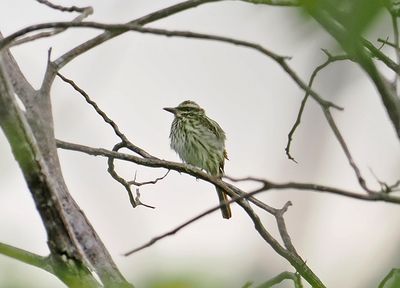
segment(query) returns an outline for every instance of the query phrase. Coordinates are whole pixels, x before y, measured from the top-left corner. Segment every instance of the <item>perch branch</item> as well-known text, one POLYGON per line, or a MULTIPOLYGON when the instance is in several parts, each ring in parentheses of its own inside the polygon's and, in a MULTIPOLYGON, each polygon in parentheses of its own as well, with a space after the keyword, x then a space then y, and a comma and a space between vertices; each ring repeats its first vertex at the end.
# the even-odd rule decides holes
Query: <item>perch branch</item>
MULTIPOLYGON (((162 168, 169 169, 191 175, 215 185, 223 190, 236 202, 242 207, 249 216, 255 226, 255 228, 262 238, 280 255, 289 261, 310 284, 316 287, 325 287, 315 274, 310 269, 299 256, 291 251, 286 249, 266 230, 258 216, 253 210, 245 199, 241 199, 242 195, 248 195, 236 187, 232 190, 232 185, 227 184, 221 180, 211 176, 200 170, 195 167, 181 163, 172 162, 158 159, 156 158, 144 158, 133 155, 126 154, 99 148, 94 148, 76 144, 64 142, 57 139, 57 145, 60 148, 82 152, 94 156, 100 156, 133 162, 139 165, 156 168, 162 168)), ((251 201, 251 197, 249 197, 249 201, 251 201)), ((272 213, 276 212, 276 208, 272 213)), ((280 229, 285 228, 281 226, 280 229)))

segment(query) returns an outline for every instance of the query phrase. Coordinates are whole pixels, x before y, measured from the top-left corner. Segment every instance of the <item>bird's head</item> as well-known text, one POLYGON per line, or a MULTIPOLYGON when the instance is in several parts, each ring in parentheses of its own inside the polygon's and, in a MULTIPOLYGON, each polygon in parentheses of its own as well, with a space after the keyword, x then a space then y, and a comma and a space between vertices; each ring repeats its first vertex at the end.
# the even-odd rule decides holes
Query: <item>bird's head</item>
POLYGON ((177 107, 171 108, 168 107, 163 109, 175 115, 175 117, 182 117, 194 115, 204 115, 204 109, 201 108, 198 104, 193 101, 187 100, 178 105, 177 107))

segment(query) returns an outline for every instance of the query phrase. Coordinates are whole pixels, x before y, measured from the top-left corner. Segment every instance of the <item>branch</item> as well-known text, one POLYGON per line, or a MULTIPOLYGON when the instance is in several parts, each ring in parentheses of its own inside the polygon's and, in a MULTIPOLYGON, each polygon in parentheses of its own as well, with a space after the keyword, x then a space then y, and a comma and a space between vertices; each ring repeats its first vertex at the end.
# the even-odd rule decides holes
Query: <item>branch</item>
MULTIPOLYGON (((13 89, 18 96, 22 103, 26 106, 28 106, 28 99, 32 98, 36 92, 32 85, 28 82, 26 78, 20 69, 15 59, 12 55, 8 49, 5 49, 2 54, 3 59, 6 70, 9 75, 9 79, 12 85, 13 89)), ((0 31, 0 41, 4 38, 0 31)))
MULTIPOLYGON (((198 6, 207 3, 216 2, 221 0, 188 0, 159 10, 142 17, 138 18, 127 23, 127 24, 142 25, 142 26, 147 24, 170 16, 175 14, 198 6)), ((127 31, 107 31, 93 38, 72 49, 54 61, 55 65, 57 66, 58 70, 74 59, 78 56, 110 39, 111 39, 127 31)))
MULTIPOLYGON (((108 150, 101 148, 95 148, 63 141, 57 139, 57 147, 62 149, 80 152, 93 156, 100 156, 108 158, 113 158, 135 163, 142 166, 157 168, 163 168, 173 170, 182 173, 188 174, 197 178, 204 180, 217 186, 222 183, 198 169, 191 166, 180 163, 167 161, 154 158, 145 159, 132 155, 108 150)), ((265 191, 275 189, 281 190, 284 189, 289 189, 306 190, 324 192, 352 198, 369 201, 379 201, 397 204, 400 204, 400 197, 395 197, 389 194, 383 193, 375 193, 363 194, 342 189, 321 185, 310 183, 289 182, 283 183, 276 183, 263 179, 251 177, 243 178, 234 178, 225 176, 223 177, 235 182, 244 181, 257 181, 263 184, 262 190, 265 191)), ((233 188, 230 184, 223 182, 225 184, 231 189, 233 188)), ((268 211, 273 214, 273 210, 268 211)), ((221 189, 225 189, 223 187, 219 186, 221 189)))
MULTIPOLYGON (((115 171, 114 158, 109 156, 108 161, 108 167, 107 171, 112 177, 114 179, 118 182, 125 188, 128 193, 129 199, 132 206, 134 208, 140 205, 150 208, 154 209, 155 207, 145 204, 140 201, 140 194, 137 188, 136 193, 137 197, 134 197, 131 188, 131 184, 122 177, 118 175, 119 174, 115 171)), ((119 149, 127 147, 125 143, 121 142, 122 143, 118 143, 114 146, 112 151, 114 151, 118 153, 119 149)))
MULTIPOLYGON (((362 39, 362 44, 363 44, 365 48, 367 48, 372 55, 376 58, 383 62, 386 66, 394 72, 399 75, 399 65, 393 61, 372 44, 372 43, 365 39, 362 39)), ((378 38, 378 42, 380 42, 379 40, 378 38)))
POLYGON ((252 192, 243 197, 237 197, 226 202, 220 204, 209 209, 181 224, 175 228, 167 232, 153 238, 151 240, 144 244, 123 254, 124 256, 128 256, 135 253, 140 251, 153 245, 157 242, 169 236, 171 236, 175 234, 187 226, 208 215, 218 210, 225 205, 228 204, 235 202, 239 199, 246 198, 244 197, 249 197, 255 194, 256 193, 252 192))
MULTIPOLYGON (((157 242, 167 237, 175 234, 185 227, 218 210, 225 205, 233 203, 243 199, 249 199, 256 194, 263 192, 260 190, 256 190, 248 193, 243 192, 240 196, 237 196, 231 199, 209 209, 181 224, 175 228, 167 232, 153 238, 151 240, 144 244, 123 254, 124 256, 128 256, 135 253, 140 251, 153 245, 157 242)), ((292 205, 291 202, 287 202, 282 209, 275 209, 273 214, 280 218, 279 221, 284 221, 282 216, 289 206, 292 205)), ((288 234, 284 241, 284 242, 289 241, 291 246, 291 242, 288 234)), ((287 232, 285 226, 283 233, 287 232)), ((290 248, 291 252, 295 251, 294 246, 292 251, 290 248)))
POLYGON ((92 106, 96 113, 100 115, 104 121, 111 126, 114 132, 121 140, 123 145, 122 146, 142 156, 146 158, 154 157, 147 153, 146 151, 135 145, 130 141, 128 139, 120 130, 117 124, 110 118, 107 115, 97 104, 96 102, 92 100, 86 92, 82 89, 72 80, 67 78, 58 72, 57 71, 57 75, 65 82, 72 86, 74 90, 75 90, 84 97, 85 101, 91 106, 92 106))
POLYGON ((153 180, 142 182, 137 182, 136 180, 137 174, 135 171, 134 180, 128 182, 129 185, 140 186, 152 184, 156 184, 157 182, 162 180, 166 178, 170 171, 169 168, 166 173, 164 175, 153 180))
POLYGON ((0 243, 0 254, 2 254, 22 262, 36 267, 47 271, 53 274, 55 274, 54 270, 48 257, 44 257, 30 252, 22 249, 18 248, 2 243, 0 243))
MULTIPOLYGON (((94 108, 94 109, 102 118, 105 122, 111 126, 115 134, 120 138, 122 142, 117 144, 113 147, 113 151, 117 151, 122 148, 126 148, 140 155, 145 158, 149 158, 154 157, 139 147, 133 144, 120 130, 118 126, 112 119, 108 117, 106 113, 98 106, 96 102, 92 100, 86 92, 82 89, 72 80, 67 78, 58 72, 57 71, 57 75, 65 82, 71 85, 73 88, 75 90, 82 95, 87 103, 94 108)), ((136 193, 136 197, 134 197, 130 186, 134 184, 127 181, 123 178, 119 176, 115 170, 114 162, 114 158, 109 158, 108 163, 108 171, 111 176, 125 188, 128 193, 129 199, 133 209, 139 205, 154 209, 155 207, 145 204, 140 201, 140 194, 137 188, 136 193)))
POLYGON ((324 114, 328 122, 328 123, 340 145, 346 156, 350 165, 354 172, 360 185, 365 191, 369 193, 373 193, 376 192, 368 188, 365 180, 362 175, 360 170, 353 159, 349 149, 335 122, 329 109, 323 109, 324 114))
MULTIPOLYGON (((137 24, 106 24, 94 22, 82 22, 78 23, 64 22, 53 22, 29 26, 14 33, 3 39, 0 43, 0 50, 10 42, 27 33, 38 30, 50 28, 58 28, 81 27, 100 29, 107 30, 111 32, 119 32, 134 31, 142 33, 146 33, 170 37, 174 36, 175 37, 192 38, 197 39, 218 41, 254 49, 267 56, 279 64, 284 71, 291 77, 298 86, 310 95, 323 107, 331 107, 340 110, 344 109, 329 101, 323 99, 305 83, 298 76, 289 66, 286 62, 288 57, 278 55, 258 44, 250 42, 222 36, 185 31, 169 30, 143 27, 137 24)), ((56 70, 60 68, 56 60, 54 63, 56 70)))
MULTIPOLYGON (((336 11, 335 18, 329 13, 325 11, 320 11, 311 5, 305 7, 312 17, 329 33, 330 33, 343 48, 360 66, 368 75, 375 85, 380 95, 380 97, 394 127, 398 138, 400 138, 400 100, 388 81, 378 70, 365 47, 371 50, 377 49, 371 45, 359 35, 353 35, 342 22, 342 16, 339 11, 336 11)), ((394 72, 398 73, 399 69, 397 63, 394 72)), ((372 55, 376 55, 373 51, 372 55)))
POLYGON ((396 49, 396 50, 400 51, 400 48, 395 46, 397 45, 388 41, 389 37, 387 37, 387 39, 378 38, 377 41, 381 43, 382 43, 382 48, 385 45, 387 45, 391 47, 396 49))
MULTIPOLYGON (((258 216, 253 210, 243 196, 248 194, 238 188, 228 184, 219 179, 209 175, 197 168, 183 163, 179 163, 162 160, 155 158, 143 158, 133 155, 111 151, 101 148, 94 148, 57 140, 57 147, 64 149, 78 151, 94 156, 101 156, 109 158, 118 159, 133 162, 139 165, 156 168, 165 168, 190 175, 208 182, 218 187, 223 190, 236 202, 242 207, 252 220, 256 230, 265 241, 280 255, 289 261, 304 278, 314 287, 325 287, 315 274, 310 269, 298 255, 289 250, 287 250, 266 230, 258 216)), ((274 214, 278 211, 278 209, 270 208, 270 213, 274 214)), ((286 204, 283 209, 286 209, 289 204, 286 204)), ((252 197, 249 197, 249 201, 252 201, 252 197)), ((212 209, 219 209, 215 207, 212 209)))
POLYGON ((303 288, 299 274, 286 271, 287 272, 283 272, 276 276, 272 278, 266 282, 258 286, 255 287, 258 288, 269 288, 274 286, 275 285, 280 283, 285 280, 291 280, 294 282, 295 288, 303 288))
POLYGON ((253 181, 261 183, 263 186, 259 189, 265 191, 277 189, 278 190, 290 189, 311 191, 316 192, 328 193, 360 200, 371 201, 378 201, 390 203, 395 204, 400 204, 400 197, 397 197, 384 192, 385 191, 379 192, 367 193, 355 192, 337 188, 311 183, 290 182, 280 183, 272 182, 268 180, 254 177, 235 178, 224 176, 226 178, 230 180, 235 182, 248 181, 253 181))
POLYGON ((240 0, 242 1, 251 3, 256 4, 261 4, 275 6, 287 6, 296 7, 301 6, 300 1, 298 0, 240 0))
POLYGON ((72 6, 68 7, 54 4, 49 1, 45 0, 36 0, 36 1, 49 7, 53 9, 58 10, 64 12, 72 12, 85 13, 89 7, 82 7, 72 6))
POLYGON ((400 184, 400 180, 398 180, 393 184, 391 184, 391 185, 379 179, 372 169, 370 167, 369 169, 371 173, 374 177, 378 184, 380 185, 381 189, 381 193, 385 193, 386 194, 400 191, 399 188, 400 184))
POLYGON ((96 287, 100 285, 86 268, 85 270, 86 259, 77 246, 73 235, 66 224, 66 220, 60 212, 63 211, 57 198, 55 180, 50 177, 47 165, 25 116, 16 102, 8 76, 4 68, 4 63, 0 54, 0 125, 9 142, 15 157, 21 169, 26 182, 31 192, 43 221, 49 238, 49 247, 55 262, 57 276, 68 285, 76 285, 77 283, 89 287, 96 287), (64 271, 80 271, 79 274, 72 276, 64 271), (58 252, 62 251, 63 256, 58 252), (66 257, 68 261, 64 261, 66 257))
MULTIPOLYGON (((294 133, 301 122, 301 118, 307 101, 309 96, 310 95, 307 91, 301 103, 299 111, 295 122, 290 131, 288 135, 288 140, 287 145, 285 149, 285 152, 289 160, 293 160, 296 164, 297 162, 292 156, 290 153, 290 148, 293 136, 294 133)), ((327 59, 324 63, 316 67, 311 76, 309 81, 308 86, 311 90, 314 80, 318 73, 330 64, 337 61, 348 60, 350 59, 350 57, 346 55, 342 55, 332 56, 328 51, 323 49, 322 51, 325 53, 328 58, 327 59)))
MULTIPOLYGON (((92 7, 87 7, 81 8, 74 6, 70 7, 66 7, 57 5, 55 5, 46 0, 35 0, 50 7, 51 8, 62 11, 71 12, 78 12, 82 13, 70 22, 80 22, 84 19, 86 18, 93 13, 93 11, 92 7)), ((64 29, 66 28, 60 28, 56 29, 52 30, 54 31, 42 32, 38 33, 34 35, 25 37, 17 40, 9 44, 9 47, 14 46, 20 45, 24 43, 30 42, 38 39, 45 38, 56 35, 66 30, 64 29)))

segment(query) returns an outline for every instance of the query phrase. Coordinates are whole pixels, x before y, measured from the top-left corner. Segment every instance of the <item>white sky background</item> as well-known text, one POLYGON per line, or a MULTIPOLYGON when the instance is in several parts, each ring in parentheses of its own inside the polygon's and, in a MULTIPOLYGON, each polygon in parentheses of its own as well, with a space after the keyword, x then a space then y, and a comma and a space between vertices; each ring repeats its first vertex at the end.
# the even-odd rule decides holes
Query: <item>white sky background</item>
MULTIPOLYGON (((226 164, 226 174, 236 177, 255 176, 275 181, 295 181, 312 182, 360 191, 354 174, 317 105, 312 100, 307 104, 302 123, 295 135, 292 152, 299 164, 287 160, 284 150, 288 133, 295 118, 303 93, 277 64, 256 51, 216 42, 143 35, 133 32, 113 39, 84 54, 62 69, 62 73, 79 84, 119 126, 131 141, 160 158, 179 161, 177 155, 170 149, 168 136, 172 117, 162 107, 175 106, 187 98, 196 101, 222 126, 228 137, 226 144, 230 160, 226 164)), ((227 221, 217 212, 147 249, 127 258, 120 255, 217 204, 217 196, 212 186, 174 172, 156 185, 145 186, 140 189, 143 202, 158 207, 154 211, 143 207, 131 208, 124 188, 108 175, 106 160, 60 149, 60 158, 66 182, 74 198, 88 217, 125 276, 140 288, 149 278, 190 274, 238 288, 248 281, 259 283, 285 270, 293 271, 290 265, 270 248, 255 231, 251 222, 242 210, 234 204, 232 220, 227 221)), ((349 199, 322 193, 289 190, 268 192, 258 196, 267 203, 279 208, 290 199, 293 203, 285 217, 294 245, 310 267, 328 287, 375 287, 391 268, 400 266, 398 255, 400 206, 349 199)), ((281 55, 293 56, 290 64, 306 82, 313 68, 325 59, 320 47, 335 51, 334 41, 310 21, 303 20, 294 9, 252 5, 234 1, 226 1, 219 3, 207 4, 151 24, 155 27, 212 33, 256 42, 281 55)), ((369 167, 383 180, 393 184, 399 177, 400 152, 396 136, 374 87, 358 67, 350 62, 331 65, 316 81, 315 88, 325 98, 345 107, 345 111, 333 113, 354 157, 370 185, 378 187, 369 167)), ((28 190, 5 137, 0 135, 0 241, 43 255, 48 253, 45 232, 28 190)), ((111 129, 83 100, 81 96, 57 78, 52 93, 56 137, 60 139, 96 147, 111 148, 118 140, 111 129)), ((28 78, 37 88, 43 76, 48 47, 53 46, 53 59, 100 32, 87 29, 75 29, 54 37, 13 48, 12 52, 28 78)), ((28 25, 51 21, 71 20, 72 15, 54 11, 34 1, 1 1, 0 6, 0 30, 5 36, 28 25)), ((94 14, 88 20, 110 23, 123 23, 178 1, 103 1, 65 1, 64 5, 94 6, 94 14)), ((10 275, 25 276, 19 281, 33 287, 64 287, 59 281, 47 273, 0 255, 0 288, 10 284, 10 275)), ((119 164, 119 173, 132 178, 136 170, 139 182, 163 175, 164 171, 127 164, 119 164)), ((371 33, 373 39, 392 35, 386 23, 379 23, 371 33)), ((269 231, 276 232, 274 218, 260 211, 260 215, 269 231)), ((254 185, 243 183, 241 187, 251 189, 254 185)), ((291 282, 279 287, 293 287, 291 282)))

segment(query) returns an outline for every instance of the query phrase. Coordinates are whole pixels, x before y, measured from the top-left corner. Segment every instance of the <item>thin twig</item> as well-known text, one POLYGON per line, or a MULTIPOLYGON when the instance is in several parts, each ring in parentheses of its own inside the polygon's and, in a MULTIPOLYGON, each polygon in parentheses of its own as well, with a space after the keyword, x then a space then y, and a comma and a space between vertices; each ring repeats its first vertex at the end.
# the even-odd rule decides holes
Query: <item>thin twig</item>
POLYGON ((58 10, 64 12, 72 12, 85 13, 88 8, 91 8, 89 7, 84 7, 70 6, 68 7, 54 4, 49 1, 45 0, 36 0, 36 1, 49 7, 53 9, 58 10))
POLYGON ((285 280, 291 280, 294 282, 295 288, 303 288, 303 287, 300 276, 299 277, 298 273, 294 273, 286 271, 287 272, 283 272, 276 276, 270 279, 266 282, 260 285, 255 287, 256 288, 269 288, 275 286, 275 285, 280 283, 285 280))
POLYGON ((173 229, 167 232, 153 238, 151 240, 144 244, 123 254, 124 256, 128 256, 135 253, 140 251, 153 245, 157 242, 169 236, 171 236, 175 234, 187 226, 208 215, 220 209, 227 204, 230 204, 237 201, 238 200, 244 198, 249 197, 257 193, 258 192, 252 192, 245 195, 237 197, 226 202, 221 203, 218 205, 206 210, 200 214, 179 225, 173 229))
MULTIPOLYGON (((301 103, 297 116, 296 120, 289 133, 288 134, 288 140, 287 145, 285 148, 285 152, 288 158, 296 163, 298 163, 297 162, 291 154, 290 151, 290 147, 292 142, 293 136, 297 128, 300 124, 301 123, 301 119, 305 106, 309 96, 310 95, 308 91, 307 91, 301 103)), ((330 64, 337 61, 347 60, 351 58, 347 55, 342 55, 332 56, 327 50, 323 49, 322 50, 327 56, 328 57, 326 61, 322 64, 316 67, 313 72, 311 76, 309 81, 308 86, 311 90, 314 80, 318 73, 330 64)))
POLYGON ((386 39, 378 38, 377 41, 383 44, 382 45, 383 48, 383 45, 387 45, 400 51, 400 47, 395 47, 397 46, 393 43, 387 40, 390 38, 388 36, 386 39))
POLYGON ((379 179, 372 169, 370 167, 369 169, 371 173, 374 177, 378 184, 380 185, 381 189, 380 193, 387 193, 396 192, 400 191, 399 188, 400 184, 400 180, 397 180, 394 184, 390 185, 383 181, 379 179))
MULTIPOLYGON (((90 15, 93 14, 93 7, 86 7, 80 8, 75 6, 69 7, 64 7, 59 5, 55 5, 45 0, 35 0, 50 7, 61 11, 74 12, 80 12, 81 14, 71 21, 71 23, 76 22, 81 22, 90 15)), ((44 32, 40 32, 36 34, 18 39, 9 44, 9 47, 20 45, 29 42, 44 38, 50 37, 58 34, 66 30, 66 28, 58 28, 51 31, 44 32)))
MULTIPOLYGON (((262 191, 256 190, 248 193, 245 193, 230 200, 213 207, 190 219, 181 224, 175 228, 169 231, 151 239, 151 240, 144 244, 123 254, 124 256, 128 256, 139 251, 151 246, 162 239, 175 234, 185 227, 210 214, 218 210, 225 205, 233 203, 243 199, 247 199, 254 196, 256 194, 262 191)), ((279 212, 279 217, 282 217, 284 212, 291 204, 289 200, 282 209, 277 209, 279 212)), ((295 250, 293 246, 294 252, 295 250)))
MULTIPOLYGON (((113 151, 117 151, 122 148, 126 148, 144 157, 153 157, 145 151, 132 143, 120 130, 117 124, 110 118, 107 115, 104 111, 100 109, 96 102, 92 100, 86 92, 82 89, 73 81, 65 77, 61 73, 57 72, 57 76, 58 76, 65 82, 69 84, 78 92, 82 95, 87 103, 92 106, 95 111, 100 115, 105 122, 111 126, 114 132, 122 141, 113 147, 113 151)), ((119 176, 115 170, 114 162, 114 158, 110 157, 108 160, 108 171, 111 176, 125 188, 128 193, 129 199, 133 209, 139 205, 154 209, 155 207, 144 203, 140 201, 140 194, 138 190, 136 190, 136 197, 134 197, 132 191, 130 187, 133 183, 130 183, 120 176, 119 176)))
POLYGON ((135 171, 134 180, 126 182, 130 185, 139 186, 141 186, 151 184, 155 184, 159 181, 163 180, 169 174, 170 170, 169 168, 166 173, 164 175, 153 180, 141 182, 137 182, 136 179, 137 175, 137 171, 136 173, 135 171))
MULTIPOLYGON (((141 202, 140 199, 140 195, 138 190, 136 190, 136 197, 134 197, 131 189, 131 185, 122 177, 118 175, 119 174, 115 171, 114 158, 115 157, 109 157, 108 160, 108 168, 107 170, 110 175, 125 188, 128 193, 129 199, 132 206, 134 208, 140 205, 144 206, 148 208, 154 209, 156 207, 141 202)), ((126 148, 126 146, 124 142, 119 142, 121 143, 118 143, 114 146, 112 151, 118 152, 117 151, 122 148, 126 148)))
MULTIPOLYGON (((372 43, 365 39, 362 39, 362 44, 363 44, 365 48, 367 48, 372 55, 374 57, 378 59, 383 62, 386 66, 398 75, 399 75, 399 65, 396 63, 386 55, 380 51, 380 49, 375 47, 372 43)), ((388 45, 390 44, 388 43, 387 43, 388 45)))
POLYGON ((365 180, 362 175, 360 170, 354 160, 347 145, 336 124, 328 107, 327 109, 323 109, 324 114, 330 127, 339 143, 342 148, 342 149, 348 160, 348 161, 354 172, 360 185, 366 192, 375 194, 377 192, 368 188, 365 180))
MULTIPOLYGON (((185 11, 199 6, 203 4, 220 1, 222 0, 188 0, 180 3, 169 6, 133 20, 127 23, 128 24, 142 25, 142 26, 161 19, 166 18, 177 13, 185 11)), ((125 32, 123 31, 105 31, 105 32, 79 45, 62 55, 57 59, 54 62, 58 69, 60 69, 68 63, 80 55, 97 46, 125 32)))
POLYGON ((288 234, 283 214, 287 211, 289 206, 292 206, 292 202, 288 201, 282 208, 277 210, 276 214, 274 215, 276 219, 278 227, 279 232, 286 248, 293 253, 298 254, 291 240, 289 233, 288 234))
POLYGON ((355 192, 333 187, 310 183, 291 182, 279 183, 272 182, 266 179, 258 178, 254 177, 236 178, 225 176, 223 176, 233 182, 252 181, 258 182, 263 185, 259 189, 263 191, 276 190, 293 189, 295 190, 328 193, 361 200, 370 201, 379 201, 391 203, 396 204, 400 204, 400 197, 396 197, 385 193, 369 193, 367 194, 359 192, 355 192))
MULTIPOLYGON (((310 15, 324 27, 324 29, 332 35, 352 57, 368 75, 373 82, 377 89, 384 106, 399 139, 400 137, 400 100, 387 79, 378 69, 371 56, 371 53, 375 56, 383 53, 377 49, 367 41, 360 37, 355 37, 349 29, 339 21, 338 17, 319 9, 314 9, 309 5, 307 8, 310 15), (370 54, 366 49, 366 48, 370 50, 370 54), (348 39, 352 39, 350 43, 348 39)), ((338 10, 339 17, 344 16, 338 10)), ((393 70, 398 74, 398 67, 393 70)), ((399 66, 395 62, 395 67, 399 66)))
POLYGON ((57 72, 57 76, 58 76, 65 82, 72 86, 74 90, 75 90, 84 97, 85 101, 90 105, 91 105, 96 112, 98 114, 103 118, 104 122, 105 122, 111 126, 114 131, 114 132, 121 140, 125 142, 127 138, 120 130, 118 126, 112 119, 108 117, 106 113, 100 109, 96 102, 92 100, 91 99, 87 93, 76 84, 73 80, 69 79, 61 74, 61 73, 57 72))
POLYGON ((114 132, 121 140, 123 144, 123 147, 128 149, 142 156, 146 158, 154 157, 147 153, 146 151, 135 145, 130 141, 128 139, 120 130, 117 124, 110 118, 107 115, 97 104, 96 102, 92 100, 86 92, 82 89, 72 80, 67 78, 58 72, 57 71, 57 75, 65 82, 71 85, 76 91, 82 95, 87 103, 92 106, 95 111, 102 117, 105 122, 111 126, 114 132))

